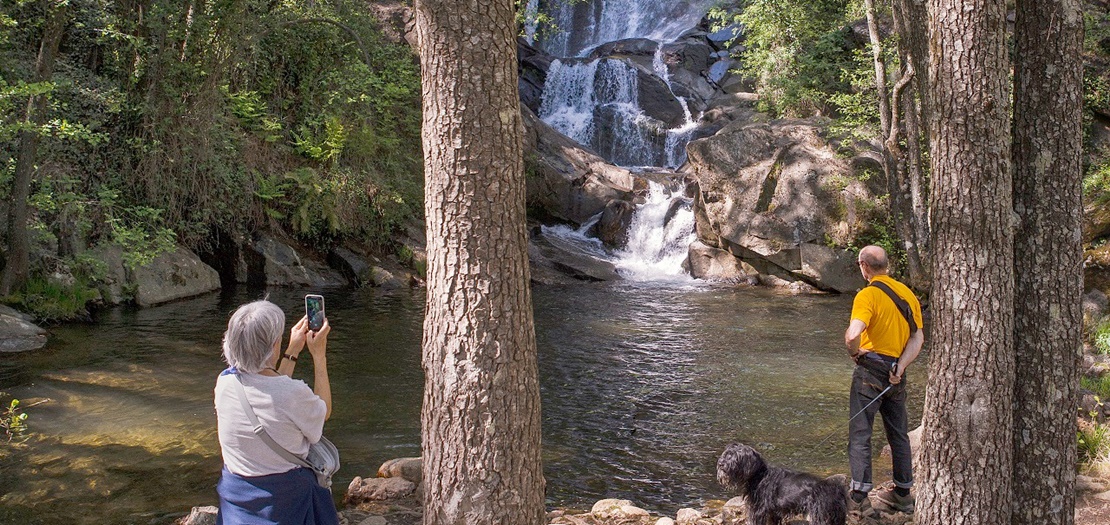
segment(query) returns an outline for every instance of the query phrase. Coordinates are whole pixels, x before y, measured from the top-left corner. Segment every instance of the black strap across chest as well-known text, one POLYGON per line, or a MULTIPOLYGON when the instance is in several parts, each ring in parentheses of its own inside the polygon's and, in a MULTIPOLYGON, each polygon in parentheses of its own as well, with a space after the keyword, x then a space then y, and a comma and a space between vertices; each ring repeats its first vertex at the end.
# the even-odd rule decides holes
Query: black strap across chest
POLYGON ((896 307, 908 323, 911 335, 919 329, 913 316, 913 312, 908 302, 899 296, 887 285, 879 281, 873 281, 869 284, 881 290, 894 302, 896 307))

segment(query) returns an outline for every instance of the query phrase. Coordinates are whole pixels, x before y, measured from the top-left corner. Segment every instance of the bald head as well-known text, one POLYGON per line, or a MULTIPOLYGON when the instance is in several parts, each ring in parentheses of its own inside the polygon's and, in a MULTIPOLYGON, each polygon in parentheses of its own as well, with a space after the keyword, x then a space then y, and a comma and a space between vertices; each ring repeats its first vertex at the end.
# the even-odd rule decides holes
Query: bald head
POLYGON ((870 245, 865 247, 860 251, 858 259, 861 264, 866 266, 873 274, 883 274, 887 273, 889 267, 889 263, 887 255, 884 249, 875 245, 870 245))

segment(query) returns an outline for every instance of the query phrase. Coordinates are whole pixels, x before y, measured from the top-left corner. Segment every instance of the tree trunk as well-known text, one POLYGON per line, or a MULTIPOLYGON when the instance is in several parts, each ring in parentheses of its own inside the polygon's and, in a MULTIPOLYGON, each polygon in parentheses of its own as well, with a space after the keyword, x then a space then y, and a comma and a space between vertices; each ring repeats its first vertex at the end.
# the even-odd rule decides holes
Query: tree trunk
POLYGON ((902 68, 902 77, 906 78, 908 72, 913 71, 911 82, 905 89, 905 93, 899 98, 901 107, 892 109, 899 112, 905 129, 905 147, 898 165, 900 197, 899 209, 906 210, 902 219, 908 232, 901 233, 906 244, 906 252, 911 266, 919 272, 911 277, 911 284, 920 289, 928 289, 931 282, 928 251, 928 209, 925 197, 926 175, 924 151, 923 109, 927 83, 927 77, 924 5, 918 0, 895 0, 892 4, 892 13, 896 32, 899 36, 898 51, 902 68))
POLYGON ((931 109, 931 229, 933 236, 933 335, 930 376, 926 396, 922 451, 922 481, 918 496, 918 525, 1009 524, 1011 514, 1012 440, 1014 363, 1013 346, 1013 255, 1011 149, 1009 103, 1009 67, 1005 35, 1005 0, 929 0, 929 77, 931 109))
MULTIPOLYGON (((29 211, 27 202, 34 173, 41 126, 45 123, 48 106, 48 95, 29 96, 25 117, 25 121, 31 129, 25 129, 18 134, 18 151, 11 195, 11 206, 8 219, 8 252, 0 283, 0 295, 7 295, 22 287, 27 281, 29 269, 29 233, 27 227, 29 211)), ((43 0, 46 5, 47 18, 42 39, 36 61, 34 82, 49 82, 52 76, 55 59, 66 26, 68 2, 58 2, 54 0, 43 0)))
POLYGON ((1067 525, 1074 524, 1076 439, 1082 316, 1081 182, 1082 178, 1082 62, 1083 14, 1078 0, 1018 0, 1015 30, 1014 135, 1014 209, 1018 219, 1015 241, 1015 301, 1014 339, 1017 371, 1014 393, 1014 502, 1013 525, 1067 525))
POLYGON ((424 325, 423 364, 426 376, 423 412, 424 521, 425 525, 466 524, 538 525, 545 522, 544 485, 541 464, 541 428, 536 348, 529 285, 521 118, 517 86, 516 27, 512 0, 417 0, 416 25, 422 64, 428 267, 427 311, 424 325))

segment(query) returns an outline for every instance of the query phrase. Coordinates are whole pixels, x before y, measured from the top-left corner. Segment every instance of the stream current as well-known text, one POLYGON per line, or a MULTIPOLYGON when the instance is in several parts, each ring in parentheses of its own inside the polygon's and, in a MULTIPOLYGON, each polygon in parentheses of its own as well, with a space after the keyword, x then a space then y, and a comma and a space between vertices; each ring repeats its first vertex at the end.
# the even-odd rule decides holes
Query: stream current
MULTIPOLYGON (((851 304, 850 296, 785 296, 768 289, 721 287, 693 282, 641 283, 623 282, 533 287, 541 388, 548 506, 586 508, 602 497, 626 498, 651 511, 673 514, 680 508, 730 496, 714 482, 716 457, 728 443, 740 440, 758 447, 774 464, 825 474, 847 472, 846 448, 847 390, 852 366, 842 350, 842 334, 851 304)), ((0 461, 0 524, 168 523, 194 506, 216 504, 215 486, 221 466, 212 396, 216 376, 224 368, 219 344, 228 316, 238 304, 261 297, 263 292, 240 289, 146 309, 116 308, 100 312, 93 324, 55 327, 48 348, 32 353, 8 355, 0 363, 0 389, 28 403, 45 398, 50 402, 28 409, 32 438, 0 461)), ((423 291, 338 290, 325 292, 333 331, 329 343, 329 362, 336 408, 324 431, 340 449, 344 463, 334 482, 337 500, 353 476, 373 476, 383 460, 420 454, 420 408, 423 377, 420 364, 423 291)), ((277 289, 268 295, 295 321, 302 311, 302 291, 277 289)), ((910 371, 911 426, 919 420, 925 363, 910 371)), ((876 480, 889 479, 889 459, 877 457, 883 443, 880 429, 875 440, 876 480)), ((300 366, 296 377, 311 378, 310 366, 300 366)))

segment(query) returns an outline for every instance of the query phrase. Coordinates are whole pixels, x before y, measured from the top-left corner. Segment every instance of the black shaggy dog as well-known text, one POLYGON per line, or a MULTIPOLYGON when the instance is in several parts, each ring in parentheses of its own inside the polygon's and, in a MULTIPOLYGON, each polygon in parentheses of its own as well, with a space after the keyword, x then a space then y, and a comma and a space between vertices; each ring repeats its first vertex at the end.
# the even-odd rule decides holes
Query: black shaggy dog
POLYGON ((844 487, 835 481, 824 480, 809 474, 768 465, 756 450, 744 444, 735 443, 728 446, 719 459, 717 465, 717 479, 726 488, 737 490, 747 503, 748 511, 748 525, 779 525, 785 517, 800 514, 806 514, 811 525, 844 525, 846 521, 847 499, 844 487))

